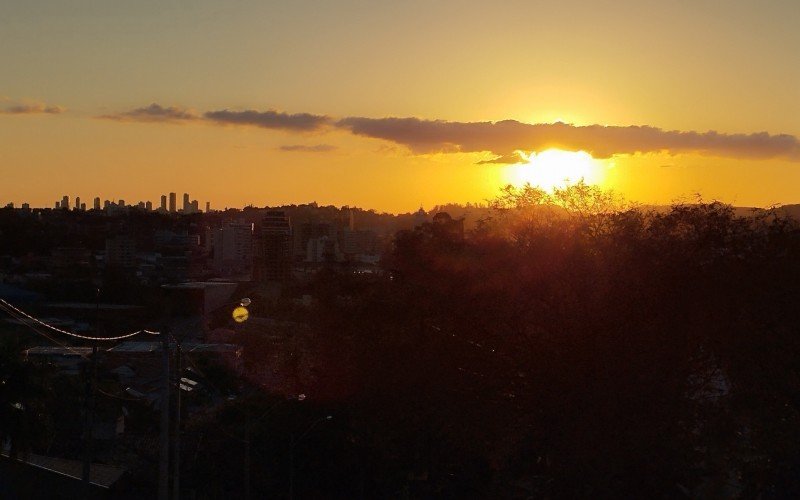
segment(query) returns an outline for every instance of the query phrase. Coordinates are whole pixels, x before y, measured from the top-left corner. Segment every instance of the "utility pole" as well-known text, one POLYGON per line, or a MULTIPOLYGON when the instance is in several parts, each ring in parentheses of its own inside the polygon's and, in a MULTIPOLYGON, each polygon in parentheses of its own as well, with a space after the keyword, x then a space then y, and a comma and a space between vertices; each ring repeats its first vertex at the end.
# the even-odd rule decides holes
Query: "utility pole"
POLYGON ((289 495, 289 499, 292 500, 294 499, 294 452, 295 442, 294 435, 292 432, 290 435, 290 476, 289 495))
MULTIPOLYGON (((98 346, 96 340, 92 346, 92 353, 90 362, 87 368, 85 403, 84 430, 84 457, 82 471, 82 480, 85 484, 87 495, 91 490, 91 464, 93 452, 93 438, 94 390, 96 383, 97 370, 96 367, 98 346)), ((99 310, 99 306, 100 288, 96 289, 95 326, 95 333, 98 338, 100 333, 99 310)))
POLYGON ((244 465, 245 471, 245 482, 244 486, 245 490, 245 500, 250 500, 251 496, 250 485, 251 463, 250 448, 251 433, 250 410, 246 406, 245 413, 245 449, 244 465))
POLYGON ((93 438, 92 434, 93 428, 94 398, 94 389, 96 374, 97 344, 92 345, 92 356, 86 373, 85 394, 84 444, 84 457, 82 471, 82 480, 85 484, 87 491, 90 491, 91 477, 91 464, 93 452, 93 438))
POLYGON ((181 395, 182 391, 181 386, 181 346, 180 339, 176 338, 175 374, 176 384, 176 398, 175 421, 174 450, 173 477, 173 500, 180 500, 180 452, 181 430, 181 395))
POLYGON ((169 500, 169 457, 170 451, 169 434, 170 420, 169 416, 170 396, 169 388, 170 384, 169 339, 168 328, 165 328, 162 334, 162 382, 161 405, 160 440, 159 474, 158 493, 159 500, 169 500))
POLYGON ((294 500, 294 460, 295 448, 298 442, 302 441, 319 423, 332 420, 333 416, 331 415, 327 415, 315 421, 296 439, 294 433, 290 433, 290 445, 289 456, 290 460, 289 487, 289 499, 294 500))

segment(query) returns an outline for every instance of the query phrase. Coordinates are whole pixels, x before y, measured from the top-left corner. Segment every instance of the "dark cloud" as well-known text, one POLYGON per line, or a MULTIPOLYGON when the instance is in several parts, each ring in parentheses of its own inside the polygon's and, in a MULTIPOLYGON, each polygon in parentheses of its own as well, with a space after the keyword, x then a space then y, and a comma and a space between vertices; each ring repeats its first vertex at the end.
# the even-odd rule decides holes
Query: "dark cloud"
MULTIPOLYGON (((692 153, 713 156, 752 159, 766 159, 779 158, 800 161, 800 140, 791 134, 772 135, 766 132, 747 134, 729 134, 712 131, 705 132, 665 130, 650 126, 618 126, 596 125, 580 126, 564 123, 532 124, 511 120, 492 122, 459 122, 390 117, 384 118, 348 117, 335 122, 329 116, 306 113, 293 114, 271 110, 263 111, 247 110, 243 111, 219 110, 201 114, 175 107, 164 107, 154 103, 147 107, 100 117, 113 120, 180 123, 194 120, 222 124, 249 126, 293 132, 310 132, 323 130, 331 126, 362 136, 385 140, 408 148, 415 154, 469 152, 491 152, 495 158, 484 160, 478 164, 505 164, 525 161, 519 152, 536 152, 551 148, 573 151, 584 150, 596 158, 607 158, 614 155, 664 152, 670 154, 692 153)), ((33 106, 7 106, 5 113, 43 112, 60 113, 61 107, 33 106)), ((333 150, 330 145, 287 145, 279 148, 284 151, 323 152, 333 150)))
POLYGON ((32 104, 12 104, 0 109, 0 114, 15 114, 19 115, 24 114, 59 114, 64 112, 65 108, 55 105, 47 105, 43 103, 34 103, 32 104))
POLYGON ((335 146, 326 144, 318 144, 316 145, 284 145, 279 148, 281 151, 292 152, 328 152, 337 149, 335 146))
POLYGON ((338 121, 336 125, 357 135, 387 140, 407 146, 412 152, 420 154, 439 152, 492 152, 499 157, 482 163, 519 162, 515 151, 541 151, 548 148, 556 148, 573 151, 583 150, 598 158, 606 158, 618 154, 665 152, 671 154, 693 153, 725 157, 762 159, 783 158, 800 162, 800 142, 797 137, 789 135, 771 135, 765 132, 750 134, 726 134, 713 131, 703 132, 668 131, 649 126, 608 126, 600 125, 578 126, 564 123, 542 124, 529 124, 511 120, 495 122, 454 122, 413 118, 379 118, 350 117, 338 121))
POLYGON ((487 164, 511 164, 524 163, 527 161, 519 152, 515 152, 508 155, 502 155, 488 160, 484 160, 477 162, 478 165, 487 164))
POLYGON ((129 111, 99 116, 98 118, 120 121, 133 122, 155 122, 178 123, 195 120, 199 118, 194 112, 173 106, 169 107, 164 107, 158 104, 154 103, 151 105, 129 111))
POLYGON ((320 129, 330 122, 330 117, 305 113, 289 114, 272 110, 261 112, 252 110, 238 111, 221 110, 208 112, 203 115, 206 119, 217 123, 239 125, 248 125, 271 129, 280 129, 292 131, 312 131, 320 129))
POLYGON ((154 103, 148 106, 139 108, 129 111, 103 115, 98 118, 120 121, 151 122, 160 123, 178 123, 199 120, 221 124, 244 125, 272 129, 279 129, 302 132, 318 130, 330 122, 330 117, 305 113, 290 114, 271 110, 261 112, 252 110, 238 111, 222 110, 210 111, 200 115, 190 110, 176 107, 166 107, 154 103))

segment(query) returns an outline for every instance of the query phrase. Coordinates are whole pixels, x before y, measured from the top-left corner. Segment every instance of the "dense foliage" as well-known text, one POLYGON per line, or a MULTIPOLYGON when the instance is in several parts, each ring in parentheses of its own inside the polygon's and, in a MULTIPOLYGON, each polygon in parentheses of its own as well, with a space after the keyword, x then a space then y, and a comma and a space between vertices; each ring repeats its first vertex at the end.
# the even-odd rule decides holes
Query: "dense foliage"
POLYGON ((339 280, 338 299, 317 311, 343 345, 351 346, 359 387, 345 404, 359 416, 357 433, 385 469, 373 473, 375 494, 391 497, 404 488, 414 496, 674 497, 689 496, 743 496, 790 497, 800 495, 800 430, 799 323, 800 233, 796 222, 765 212, 738 218, 731 207, 718 203, 679 204, 661 212, 622 207, 613 196, 581 183, 550 195, 533 188, 507 189, 495 204, 499 214, 464 239, 444 220, 399 233, 386 263, 391 276, 367 288, 339 280))

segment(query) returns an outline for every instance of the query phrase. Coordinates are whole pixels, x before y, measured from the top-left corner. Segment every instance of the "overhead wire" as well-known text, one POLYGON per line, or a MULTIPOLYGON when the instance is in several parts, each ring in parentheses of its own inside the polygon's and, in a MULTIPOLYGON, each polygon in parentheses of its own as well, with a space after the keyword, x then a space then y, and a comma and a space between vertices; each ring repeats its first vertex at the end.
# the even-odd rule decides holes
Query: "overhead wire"
POLYGON ((0 299, 0 308, 14 318, 19 320, 22 324, 24 324, 36 333, 57 345, 87 360, 90 357, 66 344, 59 341, 46 333, 45 333, 32 324, 28 323, 25 317, 14 312, 14 310, 4 305, 2 299, 0 299))
POLYGON ((58 333, 85 340, 102 341, 116 341, 126 339, 144 333, 152 335, 160 335, 160 332, 152 331, 144 329, 135 332, 111 337, 99 337, 82 335, 55 327, 13 306, 3 299, 0 299, 0 303, 6 306, 5 310, 9 313, 8 308, 27 319, 47 328, 58 333))

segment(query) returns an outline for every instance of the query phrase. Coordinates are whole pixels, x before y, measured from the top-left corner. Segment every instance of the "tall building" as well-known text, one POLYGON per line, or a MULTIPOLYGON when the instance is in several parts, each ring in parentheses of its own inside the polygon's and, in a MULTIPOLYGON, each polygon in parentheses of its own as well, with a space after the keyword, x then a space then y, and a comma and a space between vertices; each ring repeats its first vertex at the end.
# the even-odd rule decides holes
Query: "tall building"
POLYGON ((212 240, 214 270, 224 275, 240 274, 248 271, 253 263, 253 225, 245 222, 225 222, 222 227, 214 230, 212 240))
POLYGON ((176 193, 172 192, 170 193, 169 194, 169 212, 174 213, 177 211, 177 197, 176 193))
POLYGON ((167 212, 167 196, 165 195, 161 195, 160 201, 160 205, 161 211, 167 212))
POLYGON ((76 197, 75 200, 75 204, 74 206, 76 210, 80 210, 81 205, 81 201, 80 197, 76 197))
POLYGON ((70 207, 69 196, 65 195, 63 195, 61 203, 60 208, 65 209, 69 209, 70 207))
POLYGON ((308 260, 307 255, 308 251, 309 241, 325 237, 335 242, 336 236, 336 231, 334 226, 326 222, 309 221, 301 223, 293 232, 295 261, 308 260))
POLYGON ((93 208, 96 210, 100 210, 101 206, 101 201, 100 197, 95 197, 94 200, 94 204, 93 208))
POLYGON ((148 211, 152 211, 153 209, 153 205, 151 201, 147 201, 145 204, 145 209, 148 211))
POLYGON ((284 282, 290 280, 292 264, 292 229, 290 220, 284 211, 273 210, 268 211, 259 228, 257 241, 255 247, 254 270, 254 279, 261 281, 279 281, 284 282))
POLYGON ((352 230, 349 228, 344 228, 339 234, 339 241, 342 252, 347 255, 366 254, 374 254, 377 250, 378 242, 376 232, 369 230, 352 230))
POLYGON ((129 268, 134 267, 136 263, 135 244, 135 239, 125 236, 116 236, 118 237, 106 239, 106 264, 110 267, 116 267, 129 268))
POLYGON ((189 194, 184 192, 183 197, 183 205, 182 207, 184 212, 186 213, 190 212, 191 205, 190 202, 189 194))
POLYGON ((307 243, 305 262, 310 263, 330 263, 342 260, 339 246, 336 240, 327 236, 316 237, 309 239, 307 243))
POLYGON ((207 201, 206 204, 205 212, 208 213, 210 213, 211 209, 210 208, 210 202, 207 201))

